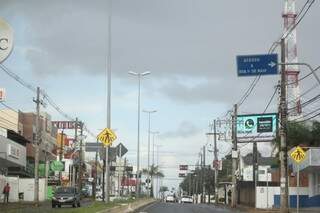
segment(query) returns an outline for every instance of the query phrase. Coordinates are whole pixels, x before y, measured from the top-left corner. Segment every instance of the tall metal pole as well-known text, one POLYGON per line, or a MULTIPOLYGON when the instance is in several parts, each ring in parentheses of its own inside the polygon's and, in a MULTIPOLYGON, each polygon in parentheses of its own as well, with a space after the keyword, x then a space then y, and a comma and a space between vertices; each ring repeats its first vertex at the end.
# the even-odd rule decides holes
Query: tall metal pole
POLYGON ((143 110, 143 112, 148 113, 148 155, 147 168, 148 172, 147 177, 148 182, 147 183, 147 190, 149 198, 151 196, 150 193, 150 144, 151 128, 151 113, 155 113, 157 111, 155 110, 143 110))
POLYGON ((41 142, 41 137, 40 124, 41 126, 40 119, 40 106, 41 102, 40 97, 40 89, 41 88, 37 87, 37 91, 36 100, 33 101, 36 103, 36 132, 35 149, 35 162, 34 175, 35 179, 34 180, 35 184, 34 191, 34 200, 38 206, 39 202, 39 146, 41 142))
POLYGON ((233 143, 232 154, 232 200, 231 205, 234 209, 236 207, 237 203, 237 179, 235 173, 236 175, 237 167, 237 160, 238 156, 237 147, 237 104, 235 104, 234 107, 234 111, 232 117, 232 139, 233 143))
POLYGON ((206 161, 205 163, 206 157, 206 146, 203 146, 203 180, 202 185, 203 189, 202 191, 203 203, 207 202, 206 201, 206 190, 205 183, 206 185, 205 178, 205 169, 206 161))
POLYGON ((280 162, 280 192, 281 196, 280 211, 282 213, 288 213, 289 209, 288 206, 288 181, 287 154, 287 145, 286 141, 287 131, 287 104, 286 95, 287 97, 286 88, 286 67, 285 62, 286 64, 285 51, 285 40, 281 38, 281 64, 282 62, 281 69, 281 81, 280 104, 280 123, 279 127, 280 141, 280 156, 279 154, 280 162))
POLYGON ((150 134, 151 118, 151 112, 148 112, 148 163, 147 167, 148 165, 148 170, 147 179, 148 179, 147 183, 147 187, 148 197, 150 197, 150 134))
MULTIPOLYGON (((112 0, 109 0, 109 6, 108 27, 108 41, 107 70, 107 128, 111 129, 111 70, 112 66, 111 61, 111 53, 112 35, 111 30, 112 30, 111 26, 112 22, 112 0)), ((107 146, 105 150, 105 160, 104 158, 105 164, 105 199, 104 201, 108 203, 110 199, 109 200, 110 186, 110 177, 109 156, 109 147, 107 146)))
POLYGON ((214 156, 215 166, 214 170, 215 174, 214 180, 215 186, 215 204, 218 204, 218 167, 217 169, 218 165, 217 166, 218 158, 218 154, 217 143, 217 139, 216 135, 217 137, 216 126, 216 120, 214 120, 214 127, 213 125, 214 131, 214 156))
POLYGON ((138 128, 137 137, 137 161, 136 182, 136 194, 138 198, 140 195, 140 161, 140 103, 141 85, 141 76, 139 72, 138 79, 138 125, 137 123, 138 128))

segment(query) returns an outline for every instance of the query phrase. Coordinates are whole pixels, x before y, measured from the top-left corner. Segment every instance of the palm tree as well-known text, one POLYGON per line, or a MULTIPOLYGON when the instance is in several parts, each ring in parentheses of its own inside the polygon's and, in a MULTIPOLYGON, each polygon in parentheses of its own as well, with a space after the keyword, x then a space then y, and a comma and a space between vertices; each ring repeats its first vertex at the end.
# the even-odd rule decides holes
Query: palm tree
POLYGON ((159 170, 159 166, 151 165, 150 167, 150 171, 147 170, 149 169, 144 169, 142 170, 142 174, 149 175, 151 178, 151 187, 150 196, 153 197, 154 197, 153 190, 153 177, 163 178, 164 176, 164 174, 160 171, 159 170))

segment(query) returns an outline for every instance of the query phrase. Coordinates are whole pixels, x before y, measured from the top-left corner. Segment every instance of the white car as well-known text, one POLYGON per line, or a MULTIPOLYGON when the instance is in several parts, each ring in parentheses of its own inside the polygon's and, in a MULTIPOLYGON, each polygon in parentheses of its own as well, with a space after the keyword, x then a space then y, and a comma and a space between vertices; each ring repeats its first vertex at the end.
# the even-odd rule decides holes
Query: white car
POLYGON ((167 195, 165 201, 166 202, 175 202, 175 199, 173 195, 167 195))
POLYGON ((182 196, 181 201, 181 203, 193 203, 193 198, 190 196, 182 196))

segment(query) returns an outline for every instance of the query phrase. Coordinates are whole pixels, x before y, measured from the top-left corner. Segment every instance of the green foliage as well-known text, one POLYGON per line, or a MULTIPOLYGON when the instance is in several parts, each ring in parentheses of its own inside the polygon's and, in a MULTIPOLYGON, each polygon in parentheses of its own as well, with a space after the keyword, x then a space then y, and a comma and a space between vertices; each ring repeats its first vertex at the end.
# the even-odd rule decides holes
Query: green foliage
MULTIPOLYGON (((290 149, 294 147, 299 145, 312 146, 318 146, 320 141, 320 122, 316 121, 314 121, 310 123, 288 122, 287 129, 287 141, 288 149, 290 149)), ((279 151, 280 139, 278 136, 274 142, 274 148, 278 148, 279 151)))

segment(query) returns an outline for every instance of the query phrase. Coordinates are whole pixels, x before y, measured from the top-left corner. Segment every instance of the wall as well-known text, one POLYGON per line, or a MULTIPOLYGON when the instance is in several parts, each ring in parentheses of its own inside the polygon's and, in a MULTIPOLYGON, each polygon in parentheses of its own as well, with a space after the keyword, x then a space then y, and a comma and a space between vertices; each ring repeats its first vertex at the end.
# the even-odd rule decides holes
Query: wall
POLYGON ((0 112, 0 118, 1 116, 0 122, 0 126, 6 129, 9 129, 14 131, 18 133, 22 133, 23 129, 20 127, 22 127, 20 123, 19 124, 18 112, 15 111, 10 109, 1 109, 0 112))
MULTIPOLYGON (((24 201, 34 201, 34 179, 32 178, 21 178, 19 181, 19 192, 20 192, 24 193, 24 201)), ((43 179, 39 179, 39 199, 40 201, 44 201, 45 199, 45 192, 44 194, 45 186, 45 179, 41 178, 43 179)))
MULTIPOLYGON (((24 197, 23 201, 34 201, 34 179, 30 178, 9 177, 6 177, 2 175, 0 175, 0 187, 1 191, 0 196, 1 201, 3 200, 3 196, 2 191, 6 183, 10 183, 9 184, 11 188, 9 196, 9 202, 18 202, 19 200, 19 193, 23 193, 24 197)), ((40 188, 39 196, 39 200, 44 202, 45 198, 45 192, 44 194, 45 186, 45 179, 39 179, 39 190, 40 188)))

